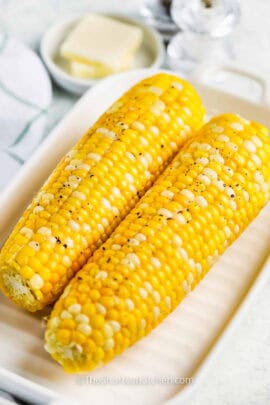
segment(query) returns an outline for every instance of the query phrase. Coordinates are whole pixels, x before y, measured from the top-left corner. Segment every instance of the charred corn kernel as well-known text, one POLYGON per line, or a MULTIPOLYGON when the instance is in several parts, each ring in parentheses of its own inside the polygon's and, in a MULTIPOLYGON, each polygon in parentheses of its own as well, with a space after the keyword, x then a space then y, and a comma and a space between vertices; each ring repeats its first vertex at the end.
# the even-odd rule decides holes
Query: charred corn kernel
MULTIPOLYGON (((17 304, 31 311, 39 310, 52 301, 61 293, 67 283, 120 222, 159 175, 191 132, 202 125, 204 109, 197 93, 189 84, 169 74, 162 73, 146 79, 136 85, 119 99, 97 122, 61 161, 34 199, 14 229, 3 248, 0 257, 0 285, 5 293, 17 304), (160 91, 154 92, 150 90, 154 87, 160 91)), ((95 301, 99 299, 99 292, 92 291, 90 297, 95 301)), ((105 298, 104 307, 112 307, 111 299, 105 298)), ((99 280, 106 279, 104 274, 100 273, 99 280)), ((111 263, 107 268, 114 268, 111 263)))
POLYGON ((85 285, 93 291, 100 291, 100 297, 89 295, 88 302, 81 312, 82 315, 89 313, 84 309, 92 305, 107 304, 101 291, 106 292, 111 279, 116 279, 118 286, 114 290, 114 305, 111 309, 89 317, 89 323, 96 346, 90 348, 83 344, 81 354, 76 349, 77 342, 75 338, 66 345, 57 335, 63 327, 63 322, 49 323, 46 333, 47 348, 53 357, 69 372, 77 372, 90 369, 109 360, 147 334, 167 316, 198 283, 229 244, 233 242, 270 198, 270 139, 265 128, 234 115, 223 115, 213 119, 206 125, 187 143, 161 176, 100 249, 96 251, 88 263, 71 282, 66 293, 58 300, 51 314, 52 319, 61 319, 61 315, 66 307, 66 302, 71 296, 79 302, 81 284, 85 285), (261 155, 256 167, 248 166, 246 162, 251 154, 261 155), (232 150, 225 148, 229 141, 237 146, 232 150), (98 348, 103 350, 104 356, 99 355, 98 348), (242 155, 246 156, 246 160, 238 159, 242 155), (217 157, 213 162, 211 156, 217 157), (208 177, 206 182, 202 175, 208 177), (135 240, 139 243, 129 243, 135 240), (185 156, 189 156, 188 163, 185 156), (69 356, 65 355, 68 350, 69 356), (107 258, 111 259, 109 264, 107 258), (109 266, 113 262, 113 267, 109 266))

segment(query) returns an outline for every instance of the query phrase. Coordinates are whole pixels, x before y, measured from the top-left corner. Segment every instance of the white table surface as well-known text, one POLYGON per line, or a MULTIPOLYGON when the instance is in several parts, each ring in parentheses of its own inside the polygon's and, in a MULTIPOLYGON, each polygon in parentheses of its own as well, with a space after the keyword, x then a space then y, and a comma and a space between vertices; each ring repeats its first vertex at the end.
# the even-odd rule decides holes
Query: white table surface
MULTIPOLYGON (((187 405, 261 405, 270 404, 270 274, 269 279, 252 307, 227 341, 224 348, 210 366, 202 382, 193 392, 192 396, 187 401, 187 405)), ((102 11, 106 10, 136 14, 139 10, 141 0, 1 0, 0 6, 4 7, 4 25, 8 32, 37 49, 40 37, 48 25, 57 19, 57 17, 87 10, 93 10, 102 11)), ((243 14, 240 28, 246 37, 247 46, 245 56, 247 62, 246 66, 256 70, 260 74, 264 74, 270 66, 270 0, 246 0, 241 2, 243 14), (256 55, 250 55, 248 43, 258 43, 256 55)), ((48 114, 47 131, 70 109, 77 98, 55 88, 54 93, 54 99, 48 114)))

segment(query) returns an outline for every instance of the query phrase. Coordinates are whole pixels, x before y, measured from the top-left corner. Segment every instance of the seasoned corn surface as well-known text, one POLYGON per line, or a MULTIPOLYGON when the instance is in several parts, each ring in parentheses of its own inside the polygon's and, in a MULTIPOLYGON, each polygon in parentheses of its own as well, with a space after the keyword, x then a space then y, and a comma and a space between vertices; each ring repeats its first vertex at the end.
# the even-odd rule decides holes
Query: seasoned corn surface
POLYGON ((191 132, 201 126, 204 114, 204 110, 199 97, 193 88, 187 83, 172 75, 166 74, 159 74, 142 81, 130 90, 111 107, 61 161, 21 218, 3 248, 0 257, 0 284, 4 292, 17 304, 29 310, 34 311, 42 308, 56 298, 74 274, 82 267, 93 252, 110 234, 157 177, 191 132))
POLYGON ((233 115, 224 115, 213 119, 192 139, 188 141, 174 160, 151 188, 110 237, 71 282, 53 309, 46 332, 46 348, 68 373, 89 370, 108 361, 146 335, 166 317, 198 283, 225 249, 236 239, 269 199, 270 171, 270 139, 266 128, 233 115))

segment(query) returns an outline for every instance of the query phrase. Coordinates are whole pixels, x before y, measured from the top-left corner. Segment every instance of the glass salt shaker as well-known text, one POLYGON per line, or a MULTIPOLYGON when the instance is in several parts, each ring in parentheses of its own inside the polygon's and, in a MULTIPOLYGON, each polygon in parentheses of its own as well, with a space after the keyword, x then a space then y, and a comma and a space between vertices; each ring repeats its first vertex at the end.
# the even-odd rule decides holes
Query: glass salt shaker
POLYGON ((171 68, 180 72, 185 76, 190 75, 203 64, 213 62, 217 62, 223 59, 233 58, 233 48, 230 43, 228 35, 233 31, 240 19, 240 0, 173 0, 171 8, 171 15, 174 21, 181 31, 172 38, 168 46, 168 63, 171 68))

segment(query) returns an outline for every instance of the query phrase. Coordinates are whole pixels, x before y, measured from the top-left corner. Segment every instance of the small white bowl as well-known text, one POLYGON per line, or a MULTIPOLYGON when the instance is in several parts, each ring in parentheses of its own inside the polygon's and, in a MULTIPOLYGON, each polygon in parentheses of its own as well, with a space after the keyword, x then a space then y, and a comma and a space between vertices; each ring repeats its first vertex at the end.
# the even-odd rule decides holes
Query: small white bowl
MULTIPOLYGON (((41 41, 40 48, 40 52, 43 60, 55 82, 67 91, 77 94, 82 94, 90 87, 103 79, 81 79, 72 77, 63 63, 57 63, 57 57, 60 46, 64 39, 78 21, 83 16, 77 16, 72 18, 66 19, 56 23, 46 31, 41 41)), ((159 68, 163 62, 165 52, 163 42, 161 36, 152 28, 135 19, 117 14, 106 14, 106 15, 121 21, 139 26, 143 31, 143 42, 135 57, 134 64, 134 69, 143 68, 159 68)))

